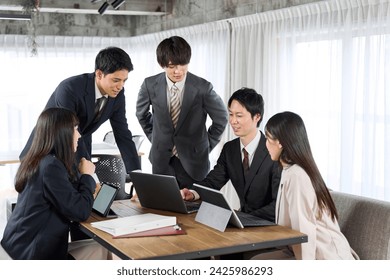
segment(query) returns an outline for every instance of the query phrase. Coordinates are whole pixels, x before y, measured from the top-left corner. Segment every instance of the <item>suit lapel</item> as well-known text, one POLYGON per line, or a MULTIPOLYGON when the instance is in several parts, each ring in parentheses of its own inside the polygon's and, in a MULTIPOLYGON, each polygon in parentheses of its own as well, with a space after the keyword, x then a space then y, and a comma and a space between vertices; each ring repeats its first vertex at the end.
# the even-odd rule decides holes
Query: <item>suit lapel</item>
POLYGON ((198 93, 198 89, 194 86, 194 82, 193 81, 192 76, 193 75, 188 72, 187 71, 187 76, 183 93, 182 100, 181 109, 177 125, 176 130, 179 130, 184 123, 184 121, 191 110, 191 106, 192 106, 194 100, 198 93))
POLYGON ((164 114, 167 122, 171 124, 173 130, 173 125, 169 110, 168 104, 167 93, 167 84, 165 76, 165 73, 161 73, 157 78, 154 87, 154 94, 155 92, 154 100, 155 98, 157 104, 161 104, 161 107, 163 107, 165 112, 164 114))
POLYGON ((242 161, 243 160, 242 157, 241 149, 240 138, 238 137, 234 139, 234 145, 230 146, 233 148, 229 151, 228 152, 232 154, 231 162, 234 164, 235 170, 237 165, 237 168, 239 168, 239 172, 237 169, 237 180, 239 180, 239 185, 244 187, 245 190, 245 179, 242 161))
POLYGON ((249 172, 245 179, 245 193, 247 192, 254 178, 261 166, 263 162, 266 158, 268 154, 268 152, 265 145, 265 137, 261 131, 260 130, 261 136, 261 137, 258 145, 253 158, 252 162, 250 166, 249 172))

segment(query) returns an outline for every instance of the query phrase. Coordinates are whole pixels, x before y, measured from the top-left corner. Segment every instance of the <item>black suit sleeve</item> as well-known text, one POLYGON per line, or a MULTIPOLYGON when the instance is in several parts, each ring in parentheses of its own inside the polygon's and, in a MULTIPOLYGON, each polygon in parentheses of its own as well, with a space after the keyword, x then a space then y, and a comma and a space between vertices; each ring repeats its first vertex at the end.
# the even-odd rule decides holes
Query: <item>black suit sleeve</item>
POLYGON ((76 188, 73 185, 68 178, 68 174, 61 162, 57 160, 53 160, 52 163, 46 166, 43 179, 44 185, 44 196, 49 200, 52 205, 55 205, 57 211, 72 221, 77 221, 77 222, 86 220, 89 216, 91 212, 94 199, 93 195, 96 185, 94 179, 89 175, 81 175, 80 179, 78 180, 76 188))
POLYGON ((220 97, 213 89, 212 85, 209 84, 208 92, 205 96, 204 104, 204 108, 212 121, 212 123, 208 129, 208 134, 210 146, 210 151, 213 150, 215 146, 219 143, 228 121, 228 114, 226 106, 220 97))
POLYGON ((126 115, 125 104, 126 106, 124 94, 121 94, 116 97, 113 112, 110 118, 110 122, 112 127, 116 143, 119 149, 126 168, 127 174, 134 170, 141 169, 139 157, 134 143, 132 139, 132 134, 128 127, 126 115))
POLYGON ((141 86, 140 90, 138 94, 137 102, 136 107, 136 115, 139 122, 146 136, 149 140, 151 142, 152 142, 153 120, 153 115, 150 111, 150 107, 151 103, 149 96, 147 84, 147 80, 145 80, 141 86))
POLYGON ((214 167, 208 174, 204 180, 198 184, 202 185, 215 189, 219 190, 228 182, 230 178, 227 166, 226 151, 226 145, 225 145, 222 150, 220 155, 217 161, 217 163, 214 167))

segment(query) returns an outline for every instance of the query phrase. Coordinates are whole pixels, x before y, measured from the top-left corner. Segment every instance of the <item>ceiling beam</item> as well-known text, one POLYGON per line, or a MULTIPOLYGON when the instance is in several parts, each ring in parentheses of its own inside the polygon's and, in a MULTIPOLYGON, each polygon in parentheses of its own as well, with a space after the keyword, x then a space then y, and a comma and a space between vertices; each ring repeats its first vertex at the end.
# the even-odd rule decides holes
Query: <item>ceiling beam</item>
POLYGON ((4 14, 0 13, 0 20, 31 20, 31 15, 21 14, 4 14))
MULTIPOLYGON (((168 14, 165 10, 171 10, 171 0, 140 1, 132 0, 128 0, 117 10, 112 9, 112 7, 107 10, 104 14, 117 15, 128 15, 145 16, 143 15, 152 16, 160 16, 168 14), (169 9, 168 9, 167 5, 169 5, 169 9)), ((50 3, 54 1, 51 1, 44 5, 46 6, 39 7, 39 12, 44 13, 53 13, 76 14, 94 14, 99 15, 98 10, 101 5, 103 1, 95 3, 91 3, 84 0, 82 4, 75 4, 65 3, 68 1, 60 1, 56 4, 50 3)), ((24 12, 22 5, 0 5, 0 11, 15 12, 24 12)))

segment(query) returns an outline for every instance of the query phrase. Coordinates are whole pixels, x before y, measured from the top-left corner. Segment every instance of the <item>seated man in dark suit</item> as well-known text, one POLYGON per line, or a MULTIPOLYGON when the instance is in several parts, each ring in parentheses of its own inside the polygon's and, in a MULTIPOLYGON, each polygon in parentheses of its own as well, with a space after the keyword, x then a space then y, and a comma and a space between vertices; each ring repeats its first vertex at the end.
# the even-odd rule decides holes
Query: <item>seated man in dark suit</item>
MULTIPOLYGON (((264 135, 258 128, 262 119, 264 111, 264 102, 262 96, 252 89, 247 88, 243 88, 233 93, 228 102, 229 116, 229 122, 237 138, 226 143, 213 170, 210 171, 205 179, 198 184, 216 189, 220 189, 230 180, 238 195, 240 202, 240 211, 242 211, 271 221, 275 221, 275 206, 281 171, 278 165, 273 162, 270 157, 266 147, 266 140, 264 135)), ((183 188, 182 193, 184 200, 193 200, 199 198, 199 195, 193 190, 183 188)))
MULTIPOLYGON (((266 140, 265 136, 258 128, 261 122, 264 111, 264 102, 262 96, 252 89, 246 88, 242 88, 233 93, 228 102, 229 120, 231 126, 237 138, 226 143, 223 148, 214 169, 210 171, 204 180, 198 183, 201 185, 216 189, 220 189, 230 180, 238 195, 240 202, 240 211, 242 211, 275 222, 275 207, 278 189, 280 181, 281 170, 277 164, 271 160, 270 156, 266 147, 266 140)), ((181 190, 184 200, 192 200, 199 199, 199 195, 194 190, 185 188, 181 190)), ((221 256, 221 259, 243 259, 243 254, 240 253, 221 256)))

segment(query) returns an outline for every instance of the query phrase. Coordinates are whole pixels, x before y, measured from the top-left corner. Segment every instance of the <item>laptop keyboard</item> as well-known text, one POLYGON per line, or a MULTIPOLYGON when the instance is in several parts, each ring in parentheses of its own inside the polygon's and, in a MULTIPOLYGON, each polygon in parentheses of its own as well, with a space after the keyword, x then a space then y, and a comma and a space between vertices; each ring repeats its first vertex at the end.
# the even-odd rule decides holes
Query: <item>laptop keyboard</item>
POLYGON ((275 224, 267 220, 261 218, 244 212, 238 211, 236 211, 236 213, 241 222, 244 226, 249 226, 247 227, 254 226, 258 226, 275 225, 275 224))
POLYGON ((187 212, 189 212, 189 213, 198 211, 200 207, 200 203, 198 202, 189 201, 185 201, 186 209, 187 207, 187 212))
POLYGON ((141 214, 137 210, 127 206, 121 203, 113 203, 111 207, 111 209, 114 213, 120 217, 126 217, 141 214))

